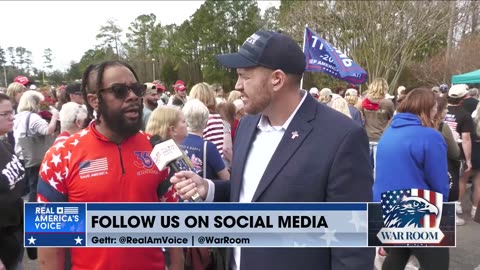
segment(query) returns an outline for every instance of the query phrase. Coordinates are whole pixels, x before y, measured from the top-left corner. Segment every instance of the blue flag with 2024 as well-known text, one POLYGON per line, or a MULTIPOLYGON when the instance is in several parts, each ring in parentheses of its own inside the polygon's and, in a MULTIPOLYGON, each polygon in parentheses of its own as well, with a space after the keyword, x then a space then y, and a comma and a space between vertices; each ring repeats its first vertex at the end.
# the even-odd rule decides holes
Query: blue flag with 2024
POLYGON ((307 27, 306 28, 304 42, 306 61, 306 71, 317 72, 322 72, 344 81, 357 85, 364 83, 368 78, 367 72, 343 53, 334 47, 307 27))

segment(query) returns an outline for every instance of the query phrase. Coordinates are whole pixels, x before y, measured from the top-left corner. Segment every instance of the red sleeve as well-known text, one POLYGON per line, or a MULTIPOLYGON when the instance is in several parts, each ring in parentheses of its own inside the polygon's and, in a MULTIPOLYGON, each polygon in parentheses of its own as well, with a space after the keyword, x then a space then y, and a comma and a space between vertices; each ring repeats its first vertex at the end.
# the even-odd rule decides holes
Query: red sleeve
MULTIPOLYGON (((175 188, 171 185, 167 192, 160 197, 159 200, 159 201, 164 202, 177 202, 179 201, 179 197, 177 195, 175 188)), ((161 178, 162 176, 165 180, 163 181, 170 181, 169 176, 168 178, 169 173, 169 169, 167 168, 162 171, 161 172, 161 178)))
POLYGON ((68 201, 67 194, 67 187, 66 182, 69 175, 68 164, 71 157, 71 151, 64 146, 64 141, 61 141, 52 146, 47 152, 41 165, 39 173, 39 178, 37 194, 37 202, 64 202, 68 201))

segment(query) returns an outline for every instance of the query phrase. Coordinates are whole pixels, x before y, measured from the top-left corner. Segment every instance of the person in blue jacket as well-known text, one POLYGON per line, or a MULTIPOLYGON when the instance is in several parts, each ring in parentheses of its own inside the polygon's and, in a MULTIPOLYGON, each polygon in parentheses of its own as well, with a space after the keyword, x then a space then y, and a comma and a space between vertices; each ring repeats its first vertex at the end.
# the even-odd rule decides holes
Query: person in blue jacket
MULTIPOLYGON (((448 201, 449 187, 447 157, 447 146, 443 137, 434 127, 433 119, 437 112, 435 94, 428 88, 417 88, 409 92, 397 109, 397 113, 379 140, 377 148, 375 180, 373 187, 374 201, 381 201, 381 194, 386 191, 404 189, 425 189, 443 194, 443 202, 448 201)), ((388 254, 381 269, 404 269, 411 254, 419 260, 422 269, 448 269, 449 263, 449 248, 392 248, 387 250, 388 254)))

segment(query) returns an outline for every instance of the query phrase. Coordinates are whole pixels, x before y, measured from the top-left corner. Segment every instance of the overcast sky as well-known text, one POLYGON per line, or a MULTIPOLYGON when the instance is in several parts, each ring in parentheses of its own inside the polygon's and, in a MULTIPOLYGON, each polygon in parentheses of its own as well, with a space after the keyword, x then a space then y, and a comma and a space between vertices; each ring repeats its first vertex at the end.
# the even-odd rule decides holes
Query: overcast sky
MULTIPOLYGON (((0 1, 0 46, 5 49, 10 46, 15 47, 22 46, 33 53, 33 66, 43 68, 43 53, 45 48, 51 48, 54 56, 53 64, 55 68, 63 70, 67 68, 72 60, 79 61, 84 52, 98 44, 95 37, 101 27, 110 18, 116 19, 121 28, 126 32, 130 23, 139 15, 144 14, 154 13, 163 25, 174 23, 178 25, 191 16, 201 5, 204 1, 80 1, 0 1)), ((262 11, 273 5, 278 7, 281 1, 259 1, 258 5, 262 11)))

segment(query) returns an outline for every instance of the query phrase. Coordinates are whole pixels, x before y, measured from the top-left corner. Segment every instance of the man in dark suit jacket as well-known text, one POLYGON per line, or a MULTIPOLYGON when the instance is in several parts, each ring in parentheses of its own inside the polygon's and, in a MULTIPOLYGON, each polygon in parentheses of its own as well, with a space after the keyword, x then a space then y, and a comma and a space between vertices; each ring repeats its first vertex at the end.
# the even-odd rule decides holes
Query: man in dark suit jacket
MULTIPOLYGON (((369 148, 367 135, 363 128, 347 117, 316 101, 304 90, 300 90, 300 83, 305 67, 305 56, 296 42, 283 34, 266 31, 258 31, 247 39, 238 53, 216 56, 224 66, 237 69, 238 79, 235 89, 244 93, 245 110, 249 115, 242 119, 238 128, 234 148, 231 181, 206 180, 191 172, 179 172, 171 180, 181 198, 188 199, 196 193, 208 201, 253 202, 370 202, 372 198, 372 170, 369 161, 369 148)), ((230 267, 237 270, 292 269, 311 270, 328 269, 373 269, 374 255, 374 248, 241 248, 235 248, 233 254, 226 258, 231 260, 230 267)))

